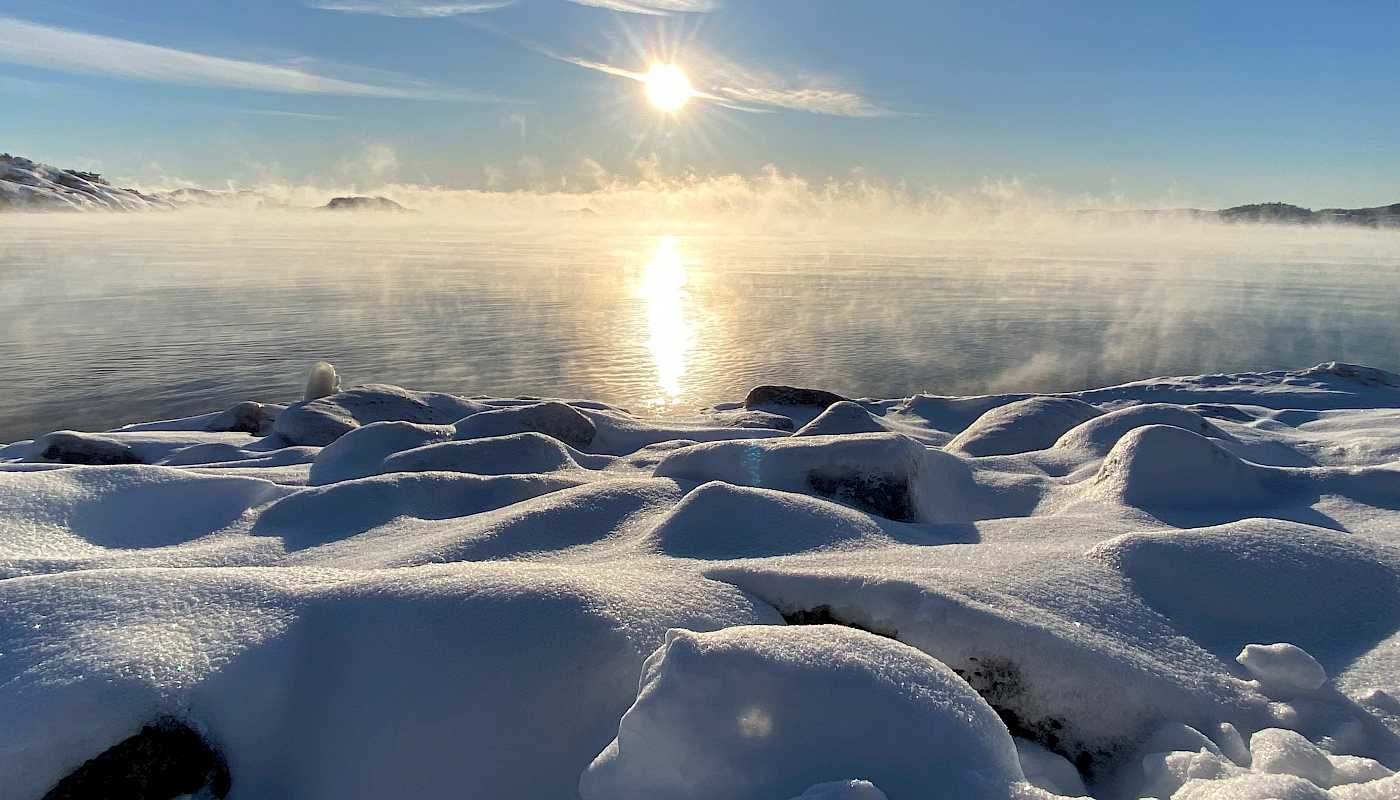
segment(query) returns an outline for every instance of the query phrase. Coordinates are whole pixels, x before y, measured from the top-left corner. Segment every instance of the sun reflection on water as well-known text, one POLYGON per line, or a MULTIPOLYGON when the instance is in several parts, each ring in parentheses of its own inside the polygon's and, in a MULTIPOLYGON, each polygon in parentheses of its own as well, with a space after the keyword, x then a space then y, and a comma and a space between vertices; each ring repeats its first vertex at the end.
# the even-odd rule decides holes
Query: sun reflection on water
POLYGON ((686 358, 693 342, 693 331, 685 313, 688 296, 685 286, 687 282, 686 264, 676 236, 662 236, 645 269, 642 282, 638 288, 638 295, 646 300, 649 336, 647 346, 652 356, 662 396, 654 401, 659 405, 675 404, 683 394, 683 380, 686 370, 686 358))

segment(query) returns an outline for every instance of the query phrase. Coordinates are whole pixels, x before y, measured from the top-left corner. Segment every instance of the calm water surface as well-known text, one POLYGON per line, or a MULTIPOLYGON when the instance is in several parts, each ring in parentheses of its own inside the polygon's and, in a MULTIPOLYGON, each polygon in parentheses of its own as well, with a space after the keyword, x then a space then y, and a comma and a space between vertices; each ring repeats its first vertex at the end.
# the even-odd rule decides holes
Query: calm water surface
POLYGON ((862 396, 1076 389, 1156 375, 1300 367, 1335 358, 1400 370, 1400 233, 1260 228, 1045 229, 886 236, 750 235, 694 225, 613 227, 574 222, 563 228, 470 225, 447 220, 352 218, 266 212, 262 215, 0 216, 0 442, 62 428, 89 429, 216 410, 242 399, 295 400, 309 363, 331 360, 349 383, 382 382, 468 394, 526 394, 600 399, 648 413, 680 413, 735 398, 759 382, 792 382, 862 396))

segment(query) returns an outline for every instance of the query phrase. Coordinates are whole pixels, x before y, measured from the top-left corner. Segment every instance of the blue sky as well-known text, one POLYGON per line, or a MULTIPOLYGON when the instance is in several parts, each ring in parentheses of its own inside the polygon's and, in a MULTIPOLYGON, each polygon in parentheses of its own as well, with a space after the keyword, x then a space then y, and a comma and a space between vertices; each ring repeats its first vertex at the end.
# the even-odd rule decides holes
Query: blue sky
POLYGON ((1387 204, 1400 198, 1400 3, 1307 3, 941 2, 937 0, 482 0, 0 0, 0 150, 149 181, 167 177, 206 183, 401 181, 505 189, 595 185, 600 172, 630 180, 646 172, 752 175, 767 165, 816 181, 859 176, 957 192, 991 181, 1018 180, 1040 191, 1167 205, 1285 200, 1313 206, 1387 204), (656 59, 676 61, 704 95, 669 117, 649 106, 635 75, 656 59))

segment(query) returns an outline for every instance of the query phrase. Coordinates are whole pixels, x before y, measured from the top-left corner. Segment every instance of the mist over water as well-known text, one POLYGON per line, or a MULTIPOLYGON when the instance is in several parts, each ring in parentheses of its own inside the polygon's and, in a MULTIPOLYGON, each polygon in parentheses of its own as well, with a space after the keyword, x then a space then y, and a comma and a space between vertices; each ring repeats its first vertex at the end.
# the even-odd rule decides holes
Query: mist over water
POLYGON ((62 428, 97 430, 128 422, 214 411, 244 399, 284 402, 296 399, 309 364, 332 361, 348 383, 381 382, 467 394, 584 397, 612 402, 643 413, 683 413, 741 396, 760 381, 812 385, 855 396, 1073 390, 1157 375, 1302 367, 1333 358, 1400 370, 1400 321, 1393 312, 1400 283, 1400 233, 1340 228, 1237 227, 1177 221, 1105 220, 1025 211, 979 224, 969 216, 927 217, 867 204, 860 219, 826 206, 821 212, 717 215, 631 223, 610 212, 580 216, 558 201, 548 210, 531 203, 518 214, 477 215, 460 205, 448 213, 376 216, 284 211, 195 211, 130 215, 8 215, 0 219, 0 358, 7 384, 0 396, 0 442, 62 428))

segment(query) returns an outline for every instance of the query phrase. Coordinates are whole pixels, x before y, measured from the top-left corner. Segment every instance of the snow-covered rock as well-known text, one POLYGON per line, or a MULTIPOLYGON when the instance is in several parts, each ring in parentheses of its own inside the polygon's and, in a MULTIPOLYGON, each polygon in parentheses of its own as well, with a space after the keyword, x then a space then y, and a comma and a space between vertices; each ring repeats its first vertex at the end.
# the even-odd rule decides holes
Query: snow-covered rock
POLYGON ((1068 397, 1035 397, 1006 404, 986 412, 960 433, 945 448, 972 456, 1002 455, 1040 450, 1052 446, 1065 432, 1104 413, 1088 403, 1068 397))
POLYGON ((279 414, 273 430, 290 444, 298 445, 325 446, 356 428, 373 422, 400 421, 421 424, 451 424, 476 413, 489 410, 489 406, 452 395, 433 392, 415 392, 389 385, 369 384, 289 406, 279 414))
POLYGON ((915 649, 869 634, 832 625, 795 628, 735 628, 704 635, 675 630, 645 664, 637 700, 620 721, 616 739, 600 754, 579 781, 582 800, 674 800, 722 797, 732 800, 759 800, 792 796, 835 775, 861 774, 892 797, 923 797, 931 788, 965 800, 1005 799, 1023 776, 1012 740, 992 709, 951 670, 915 649))

